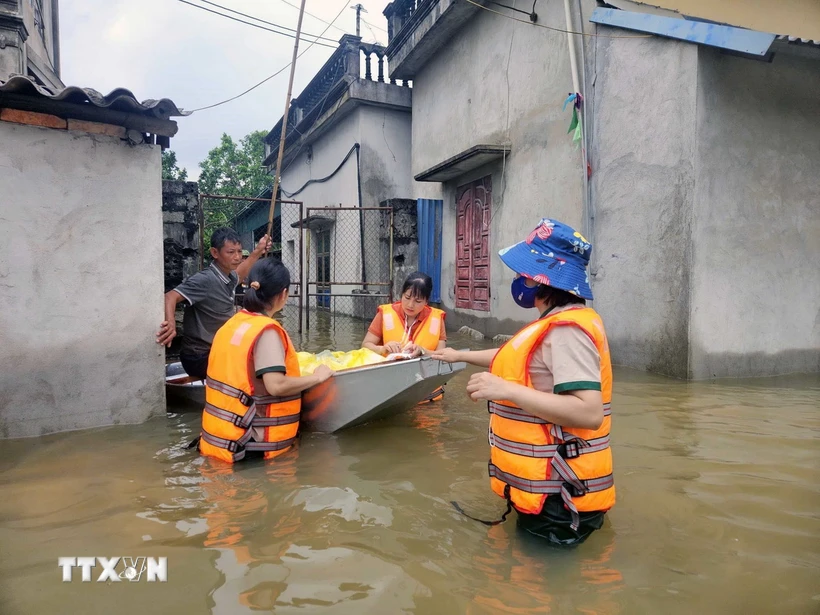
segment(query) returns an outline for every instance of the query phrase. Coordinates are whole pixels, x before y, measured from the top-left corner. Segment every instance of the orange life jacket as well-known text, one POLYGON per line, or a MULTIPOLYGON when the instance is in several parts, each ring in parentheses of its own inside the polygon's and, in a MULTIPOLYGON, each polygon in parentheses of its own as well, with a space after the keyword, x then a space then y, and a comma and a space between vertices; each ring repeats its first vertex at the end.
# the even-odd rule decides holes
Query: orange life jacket
POLYGON ((491 459, 489 465, 492 489, 499 495, 509 499, 518 511, 530 514, 540 514, 548 494, 560 494, 572 516, 572 528, 577 529, 579 511, 606 511, 614 505, 615 499, 610 442, 612 376, 609 347, 601 318, 592 308, 580 307, 570 309, 542 318, 524 328, 499 349, 490 367, 492 373, 512 382, 533 388, 529 368, 532 356, 550 330, 558 326, 576 326, 583 330, 595 344, 600 356, 601 386, 604 420, 597 430, 562 427, 532 415, 506 400, 489 401, 491 459))
POLYGON ((264 458, 270 459, 284 453, 294 442, 298 431, 301 406, 301 394, 281 397, 267 396, 261 379, 255 377, 253 353, 256 343, 264 331, 273 329, 280 335, 285 351, 286 376, 300 376, 300 369, 297 354, 287 333, 278 322, 267 317, 242 310, 228 320, 216 333, 210 354, 206 383, 206 404, 203 412, 200 451, 203 455, 215 457, 231 463, 241 460, 247 451, 264 451, 264 458), (253 434, 251 427, 264 427, 263 442, 250 441, 253 434))
POLYGON ((402 323, 405 319, 396 310, 391 303, 378 307, 382 314, 382 341, 384 345, 390 342, 405 343, 412 341, 418 346, 430 351, 436 350, 440 340, 442 324, 444 313, 441 309, 430 308, 430 313, 420 324, 414 327, 415 331, 409 339, 406 336, 406 331, 402 323))

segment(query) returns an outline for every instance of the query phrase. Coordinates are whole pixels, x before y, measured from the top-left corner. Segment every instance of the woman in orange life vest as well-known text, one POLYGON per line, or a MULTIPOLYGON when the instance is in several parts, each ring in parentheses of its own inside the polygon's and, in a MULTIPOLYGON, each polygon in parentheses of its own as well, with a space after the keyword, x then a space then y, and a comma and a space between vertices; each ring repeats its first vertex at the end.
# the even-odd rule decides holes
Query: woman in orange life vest
POLYGON ((472 399, 489 401, 491 458, 489 468, 492 489, 518 511, 518 526, 558 546, 578 545, 603 524, 604 514, 616 503, 609 440, 612 379, 609 348, 600 316, 584 302, 593 298, 586 274, 592 245, 579 233, 560 222, 544 218, 526 240, 499 252, 500 259, 517 274, 510 289, 514 300, 521 308, 536 308, 541 316, 498 349, 470 352, 445 349, 432 357, 451 362, 466 361, 491 370, 473 375, 466 388, 472 399))
MULTIPOLYGON (((384 355, 395 353, 405 353, 415 356, 440 350, 446 347, 445 312, 427 305, 432 292, 432 279, 424 273, 417 271, 408 276, 401 289, 400 301, 380 306, 362 343, 362 347, 384 355)), ((443 395, 443 389, 439 388, 424 401, 438 401, 443 395)))
POLYGON ((242 459, 250 452, 262 454, 267 460, 285 453, 295 441, 299 426, 302 391, 330 378, 334 372, 325 366, 319 366, 311 376, 301 376, 296 351, 285 329, 272 316, 283 308, 287 300, 290 276, 285 266, 275 259, 264 259, 257 262, 250 271, 243 309, 227 321, 216 333, 208 365, 206 384, 206 404, 203 414, 199 447, 202 454, 233 463, 242 459))

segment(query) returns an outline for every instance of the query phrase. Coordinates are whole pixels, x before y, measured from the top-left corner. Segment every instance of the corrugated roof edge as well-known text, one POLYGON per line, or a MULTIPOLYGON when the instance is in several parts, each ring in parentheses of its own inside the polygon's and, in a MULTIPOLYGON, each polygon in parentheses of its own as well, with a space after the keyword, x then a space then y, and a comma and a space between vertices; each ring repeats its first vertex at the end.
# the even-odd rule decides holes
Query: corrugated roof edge
POLYGON ((165 98, 158 100, 150 99, 139 102, 130 90, 123 88, 116 88, 106 96, 91 88, 82 88, 75 86, 70 86, 55 92, 43 86, 37 84, 27 77, 22 75, 14 75, 4 82, 0 79, 0 93, 5 93, 30 96, 36 96, 62 102, 78 104, 90 104, 97 107, 152 117, 165 120, 177 116, 187 116, 192 113, 179 108, 172 100, 165 98))
POLYGON ((809 45, 820 46, 820 40, 815 40, 785 35, 778 35, 776 40, 787 41, 790 43, 804 44, 809 45))

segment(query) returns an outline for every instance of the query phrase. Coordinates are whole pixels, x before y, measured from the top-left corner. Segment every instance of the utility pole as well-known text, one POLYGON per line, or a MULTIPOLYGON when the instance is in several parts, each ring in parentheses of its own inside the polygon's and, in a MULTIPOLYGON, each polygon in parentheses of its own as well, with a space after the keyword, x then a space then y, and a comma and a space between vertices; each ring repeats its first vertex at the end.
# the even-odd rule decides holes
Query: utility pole
POLYGON ((350 8, 353 10, 356 10, 356 36, 360 38, 360 30, 361 14, 362 12, 366 13, 368 12, 363 5, 360 3, 350 8))
POLYGON ((268 223, 267 228, 267 234, 270 239, 275 211, 275 205, 281 178, 283 156, 285 147, 288 118, 291 100, 293 83, 298 53, 299 40, 300 38, 306 0, 302 0, 298 19, 289 79, 281 130, 276 169, 276 173, 274 177, 268 223))

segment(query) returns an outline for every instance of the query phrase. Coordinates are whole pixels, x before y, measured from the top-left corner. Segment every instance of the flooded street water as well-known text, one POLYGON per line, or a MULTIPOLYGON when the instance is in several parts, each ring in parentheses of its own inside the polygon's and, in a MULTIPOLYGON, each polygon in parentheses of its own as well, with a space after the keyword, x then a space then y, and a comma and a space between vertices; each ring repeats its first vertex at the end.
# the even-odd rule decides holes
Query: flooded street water
MULTIPOLYGON (((628 613, 820 613, 820 377, 801 376, 751 381, 694 384, 616 369, 612 432, 618 502, 601 530, 575 551, 555 551, 518 532, 513 518, 491 529, 458 514, 449 502, 456 499, 472 515, 497 519, 505 506, 488 488, 487 406, 470 402, 463 391, 470 369, 450 383, 444 402, 419 407, 403 416, 332 435, 304 434, 298 450, 269 463, 255 461, 233 467, 206 459, 183 447, 199 431, 199 413, 174 413, 135 427, 117 427, 0 443, 0 613, 227 614, 261 613, 568 613, 601 614, 628 613), (168 583, 100 583, 62 582, 58 556, 167 556, 168 583)), ((451 345, 476 347, 476 342, 451 335, 451 345)))

